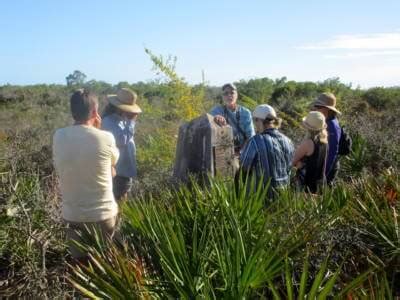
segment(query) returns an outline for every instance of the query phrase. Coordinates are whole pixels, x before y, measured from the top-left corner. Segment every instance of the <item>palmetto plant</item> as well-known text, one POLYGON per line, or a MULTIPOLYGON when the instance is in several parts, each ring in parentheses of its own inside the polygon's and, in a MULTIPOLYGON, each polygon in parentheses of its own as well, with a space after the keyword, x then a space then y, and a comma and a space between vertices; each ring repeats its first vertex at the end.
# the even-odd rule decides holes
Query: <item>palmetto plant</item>
POLYGON ((93 299, 142 299, 149 298, 150 294, 145 287, 144 274, 144 269, 139 260, 130 249, 123 249, 119 248, 114 245, 110 245, 107 251, 100 251, 101 247, 85 247, 89 253, 90 261, 89 266, 80 265, 71 268, 72 275, 68 279, 73 286, 83 294, 93 299))
POLYGON ((370 282, 376 275, 375 271, 377 270, 376 266, 372 266, 364 272, 351 279, 347 282, 343 282, 341 278, 343 271, 343 264, 339 264, 332 271, 329 267, 330 256, 328 252, 326 257, 320 264, 315 275, 310 272, 311 265, 310 263, 311 259, 309 251, 307 250, 302 260, 302 265, 296 268, 290 257, 286 257, 285 262, 285 268, 276 282, 268 282, 268 287, 271 291, 273 299, 342 299, 346 298, 359 297, 363 298, 378 291, 380 292, 387 288, 384 293, 392 294, 387 281, 376 281, 372 283, 370 282))
POLYGON ((330 272, 328 268, 328 255, 327 257, 320 266, 320 268, 313 281, 309 283, 309 264, 308 255, 304 258, 300 278, 296 278, 296 274, 298 276, 294 271, 289 258, 286 256, 285 265, 285 270, 282 274, 284 285, 281 285, 281 290, 278 289, 276 284, 269 282, 269 287, 273 294, 274 299, 326 299, 331 293, 340 273, 340 266, 334 272, 330 272))
POLYGON ((279 253, 279 247, 270 247, 277 240, 275 236, 264 230, 266 219, 263 213, 263 209, 266 191, 260 186, 255 190, 253 181, 252 189, 234 189, 233 185, 220 182, 212 182, 206 190, 195 184, 189 189, 185 187, 173 195, 173 203, 168 199, 146 202, 139 202, 127 208, 126 213, 129 228, 146 236, 155 251, 155 255, 152 259, 160 268, 158 272, 159 280, 169 282, 169 287, 158 292, 163 296, 191 298, 201 295, 213 298, 241 298, 251 294, 252 289, 259 287, 265 282, 266 278, 272 277, 278 272, 282 262, 279 253))
MULTIPOLYGON (((284 253, 292 253, 304 243, 304 236, 298 233, 304 229, 303 222, 294 228, 291 234, 281 235, 282 230, 270 230, 268 223, 277 218, 280 211, 267 213, 264 208, 267 190, 251 181, 241 183, 236 189, 232 182, 217 181, 211 181, 209 186, 204 188, 194 182, 189 188, 185 187, 176 192, 165 192, 164 197, 157 199, 137 199, 125 207, 124 214, 126 220, 123 229, 136 254, 137 260, 141 262, 144 286, 147 292, 154 297, 169 298, 187 298, 242 299, 254 296, 272 280, 281 273, 284 267, 284 253)), ((96 252, 91 251, 92 267, 76 270, 71 280, 75 282, 80 290, 88 296, 100 295, 112 298, 114 291, 104 284, 93 284, 94 279, 98 280, 99 274, 105 274, 110 282, 111 275, 106 273, 120 269, 115 254, 113 260, 108 260, 96 252), (91 284, 84 284, 89 277, 91 284)), ((119 278, 116 283, 121 287, 119 278)), ((121 271, 120 278, 125 273, 121 271)))
POLYGON ((366 299, 366 298, 374 300, 377 299, 386 299, 390 300, 396 298, 393 294, 393 288, 385 272, 377 272, 373 274, 367 274, 367 278, 361 283, 359 282, 351 286, 342 293, 338 294, 338 298, 342 297, 347 294, 347 299, 366 299))
POLYGON ((290 189, 282 190, 273 202, 266 202, 267 190, 249 178, 235 185, 232 181, 211 180, 207 186, 200 186, 194 182, 188 187, 183 187, 178 190, 166 190, 155 199, 150 196, 132 201, 124 207, 124 222, 122 228, 127 244, 123 247, 112 246, 111 250, 103 251, 101 247, 89 246, 91 261, 90 267, 76 268, 69 278, 82 293, 90 297, 133 299, 137 297, 199 299, 246 299, 264 297, 310 299, 331 297, 336 293, 338 298, 350 295, 368 295, 386 287, 389 292, 393 292, 393 272, 387 272, 385 262, 393 262, 393 258, 398 256, 396 229, 397 220, 388 220, 389 216, 382 207, 372 205, 371 201, 379 192, 370 181, 361 182, 356 188, 344 184, 334 189, 326 190, 320 195, 301 194, 290 189), (346 257, 354 258, 347 248, 338 256, 328 256, 328 248, 341 241, 334 236, 336 228, 354 223, 355 229, 367 228, 364 237, 373 238, 385 249, 383 257, 372 253, 368 265, 356 264, 352 274, 342 274, 346 268, 346 257), (388 282, 370 283, 375 271, 382 267, 388 276, 388 282), (309 251, 315 254, 306 255, 309 251))
POLYGON ((383 178, 373 179, 366 182, 364 179, 363 189, 359 189, 357 201, 354 201, 353 211, 354 215, 358 215, 365 224, 365 234, 372 238, 383 254, 387 258, 400 258, 400 226, 399 228, 400 218, 399 212, 400 206, 400 201, 398 201, 398 196, 392 196, 399 193, 398 174, 393 174, 388 176, 383 176, 383 178), (388 188, 393 191, 388 194, 388 188), (389 188, 387 184, 390 184, 389 188))
POLYGON ((399 192, 399 182, 397 173, 388 171, 379 177, 367 181, 361 179, 363 188, 358 190, 358 197, 356 201, 352 202, 352 214, 358 218, 363 224, 362 232, 370 241, 373 246, 372 251, 381 258, 385 266, 384 269, 389 280, 391 289, 399 289, 397 282, 400 280, 400 217, 399 213, 400 209, 400 202, 398 198, 399 192))
POLYGON ((369 153, 366 140, 359 134, 355 134, 352 138, 352 148, 351 153, 347 156, 343 157, 341 160, 345 173, 354 177, 360 176, 365 169, 368 165, 368 162, 370 158, 370 153, 369 153))

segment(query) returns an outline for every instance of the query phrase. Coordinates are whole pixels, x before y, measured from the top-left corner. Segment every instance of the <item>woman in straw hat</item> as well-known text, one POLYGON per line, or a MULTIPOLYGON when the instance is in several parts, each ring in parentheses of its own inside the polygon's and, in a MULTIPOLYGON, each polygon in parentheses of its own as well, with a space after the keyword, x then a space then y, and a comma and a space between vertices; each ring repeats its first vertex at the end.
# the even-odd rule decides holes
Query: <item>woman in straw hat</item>
POLYGON ((315 111, 311 111, 303 120, 303 127, 308 131, 305 138, 298 147, 295 152, 292 165, 298 169, 297 178, 300 184, 306 192, 315 193, 321 188, 325 180, 325 169, 327 153, 327 143, 328 143, 325 118, 322 113, 315 111))
POLYGON ((328 185, 332 185, 337 174, 339 169, 339 143, 341 136, 341 128, 338 121, 337 116, 342 114, 336 107, 336 97, 330 92, 320 94, 314 102, 312 106, 314 110, 321 112, 325 117, 327 126, 328 138, 328 153, 325 173, 328 185))
POLYGON ((113 180, 113 190, 117 203, 125 199, 132 186, 133 178, 137 177, 136 156, 136 148, 134 140, 135 124, 138 116, 142 111, 136 103, 137 99, 136 93, 127 88, 123 88, 118 91, 116 95, 107 95, 108 103, 103 113, 102 129, 110 132, 115 136, 116 144, 120 152, 120 156, 116 166, 116 175, 113 180))

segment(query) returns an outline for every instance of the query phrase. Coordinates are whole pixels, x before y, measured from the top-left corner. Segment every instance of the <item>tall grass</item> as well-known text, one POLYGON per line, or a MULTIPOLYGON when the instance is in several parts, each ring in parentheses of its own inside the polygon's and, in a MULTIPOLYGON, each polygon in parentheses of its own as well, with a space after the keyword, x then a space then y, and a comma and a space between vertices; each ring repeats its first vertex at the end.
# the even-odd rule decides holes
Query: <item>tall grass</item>
MULTIPOLYGON (((271 298, 325 298, 334 295, 369 295, 382 290, 394 295, 396 287, 392 264, 394 256, 398 257, 397 248, 398 235, 393 235, 397 222, 388 220, 382 225, 383 214, 375 212, 379 219, 356 206, 371 204, 359 194, 362 189, 344 184, 333 190, 327 190, 320 196, 297 193, 291 190, 283 190, 271 204, 266 199, 266 189, 251 182, 241 182, 238 186, 230 181, 212 180, 209 186, 202 187, 195 183, 177 190, 166 190, 163 196, 134 199, 124 208, 123 232, 126 239, 125 247, 115 248, 109 254, 92 252, 92 267, 75 269, 70 279, 81 292, 90 297, 113 298, 114 292, 106 283, 118 288, 119 293, 136 291, 132 297, 146 296, 160 298, 176 298, 249 299, 262 297, 271 298), (121 262, 132 267, 132 272, 141 276, 136 277, 122 270, 121 262), (387 281, 372 281, 377 271, 386 275, 387 281), (390 232, 382 236, 370 230, 378 226, 383 227, 379 232, 390 232), (340 244, 355 238, 353 246, 346 247, 340 244), (370 244, 371 238, 379 238, 380 243, 370 244), (352 235, 362 229, 363 235, 352 235), (379 245, 381 252, 374 250, 375 245, 379 245), (360 241, 360 248, 354 247, 360 241)), ((363 189, 375 196, 381 195, 373 179, 360 182, 363 189)))

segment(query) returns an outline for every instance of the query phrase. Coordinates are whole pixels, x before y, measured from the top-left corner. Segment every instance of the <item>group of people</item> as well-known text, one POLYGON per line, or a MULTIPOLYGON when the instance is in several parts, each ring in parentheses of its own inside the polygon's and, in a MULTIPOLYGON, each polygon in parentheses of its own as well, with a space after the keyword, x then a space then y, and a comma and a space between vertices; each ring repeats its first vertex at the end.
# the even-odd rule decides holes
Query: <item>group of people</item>
MULTIPOLYGON (((136 150, 134 138, 136 120, 142 111, 137 104, 137 94, 130 89, 122 88, 114 95, 107 95, 108 103, 100 117, 97 96, 84 89, 77 90, 70 98, 70 107, 74 124, 56 131, 53 138, 53 158, 56 171, 59 177, 60 188, 62 197, 62 216, 66 225, 66 235, 72 257, 79 261, 86 259, 86 253, 76 245, 82 240, 82 232, 95 228, 106 238, 114 235, 117 224, 119 204, 124 201, 132 186, 133 181, 137 174, 136 159, 136 150)), ((330 93, 322 93, 312 105, 313 109, 303 120, 303 125, 307 133, 305 138, 295 151, 292 141, 279 130, 281 120, 272 106, 266 104, 258 105, 252 113, 246 108, 237 104, 238 93, 235 85, 230 83, 222 86, 223 104, 215 106, 210 112, 214 117, 215 122, 221 126, 230 125, 233 131, 235 152, 239 158, 241 168, 244 172, 253 174, 258 178, 269 184, 269 194, 273 195, 276 190, 289 184, 292 166, 298 169, 298 176, 306 192, 316 193, 325 182, 332 183, 338 168, 338 146, 341 132, 336 115, 341 113, 335 108, 336 102, 335 96, 330 93)))
POLYGON ((287 186, 290 181, 290 174, 293 167, 297 170, 296 177, 299 184, 306 192, 317 193, 324 184, 332 185, 338 170, 339 163, 338 154, 341 131, 337 117, 341 113, 336 107, 336 97, 331 93, 321 93, 311 105, 311 110, 301 122, 306 132, 305 137, 299 146, 295 150, 291 140, 279 130, 282 120, 278 117, 274 108, 267 104, 258 105, 252 113, 246 108, 237 104, 238 94, 236 85, 228 83, 222 87, 223 97, 223 103, 213 108, 210 113, 214 116, 215 122, 222 126, 229 124, 232 128, 234 137, 235 153, 239 156, 240 166, 243 173, 255 175, 257 180, 261 180, 269 186, 269 195, 272 196, 277 189, 287 186))

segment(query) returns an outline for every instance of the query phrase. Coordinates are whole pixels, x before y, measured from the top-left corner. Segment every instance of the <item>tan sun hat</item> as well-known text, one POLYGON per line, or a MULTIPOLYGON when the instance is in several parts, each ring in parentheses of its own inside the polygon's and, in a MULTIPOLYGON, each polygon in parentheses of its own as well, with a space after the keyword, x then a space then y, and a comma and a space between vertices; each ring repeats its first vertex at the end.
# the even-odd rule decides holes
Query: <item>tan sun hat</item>
POLYGON ((341 113, 340 111, 336 109, 336 98, 334 95, 334 94, 327 92, 328 93, 324 93, 320 94, 314 102, 312 106, 314 107, 317 106, 325 107, 335 112, 340 115, 341 113))
POLYGON ((307 116, 303 118, 302 123, 305 128, 310 130, 317 131, 324 129, 327 127, 325 120, 325 116, 320 112, 316 111, 310 111, 307 116))
POLYGON ((115 106, 124 111, 134 113, 141 113, 142 111, 140 107, 136 104, 137 98, 137 94, 129 89, 127 88, 122 88, 118 90, 116 95, 108 95, 107 98, 110 103, 115 106))

